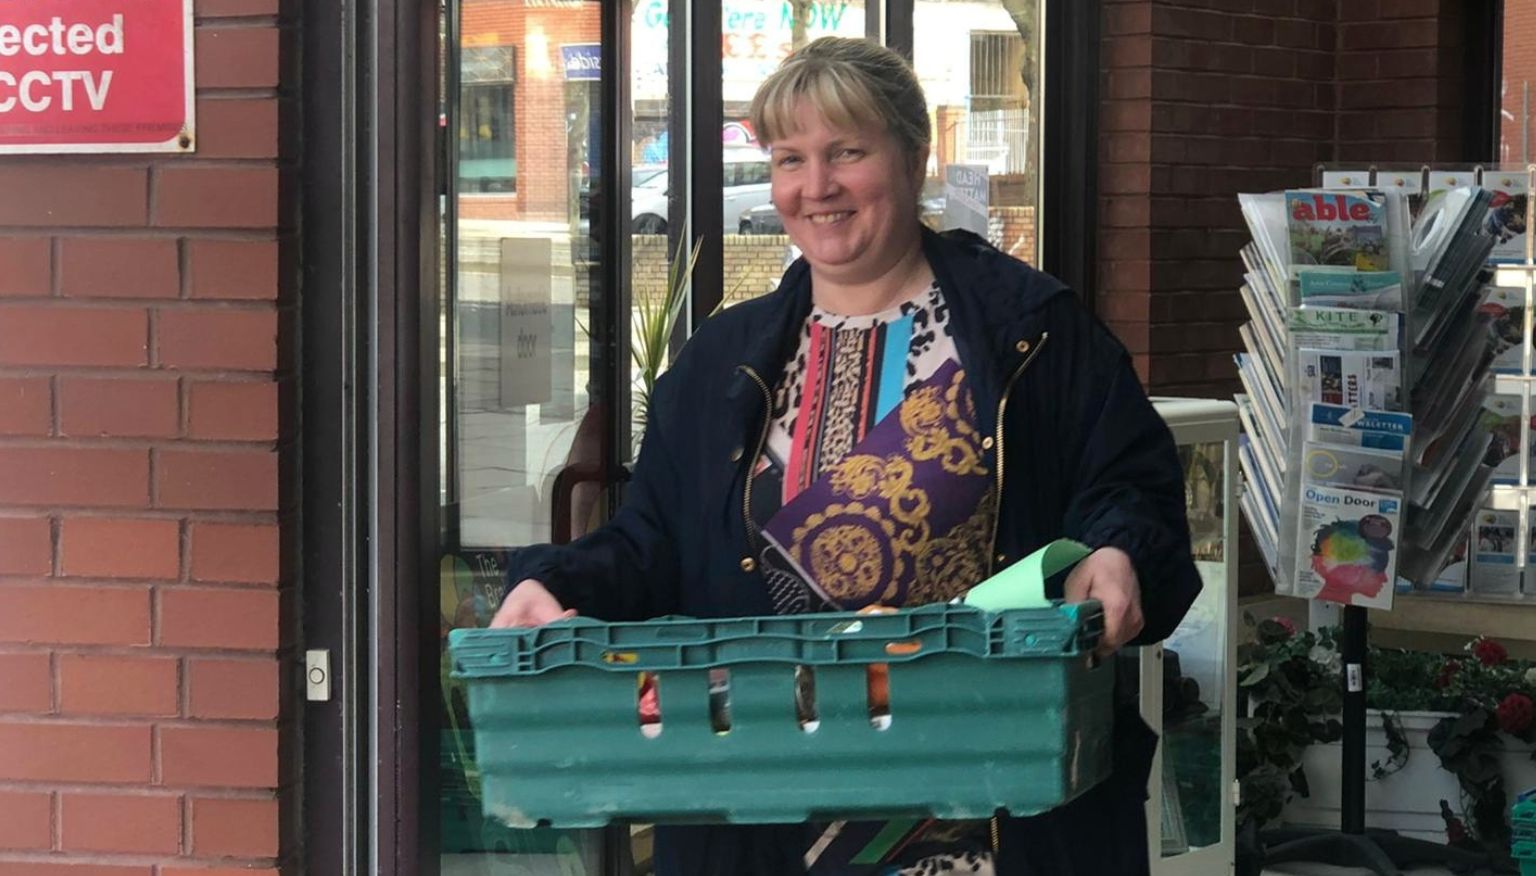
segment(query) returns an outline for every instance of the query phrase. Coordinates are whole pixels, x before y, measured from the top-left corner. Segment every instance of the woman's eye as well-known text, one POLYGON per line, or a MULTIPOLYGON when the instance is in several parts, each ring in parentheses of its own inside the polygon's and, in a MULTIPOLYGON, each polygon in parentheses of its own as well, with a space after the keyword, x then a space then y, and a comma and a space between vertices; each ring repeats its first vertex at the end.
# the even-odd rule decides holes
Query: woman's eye
POLYGON ((782 167, 787 167, 799 162, 798 156, 785 156, 778 159, 777 166, 782 167))
POLYGON ((856 148, 845 148, 838 151, 835 157, 844 160, 856 160, 864 155, 864 151, 856 148))

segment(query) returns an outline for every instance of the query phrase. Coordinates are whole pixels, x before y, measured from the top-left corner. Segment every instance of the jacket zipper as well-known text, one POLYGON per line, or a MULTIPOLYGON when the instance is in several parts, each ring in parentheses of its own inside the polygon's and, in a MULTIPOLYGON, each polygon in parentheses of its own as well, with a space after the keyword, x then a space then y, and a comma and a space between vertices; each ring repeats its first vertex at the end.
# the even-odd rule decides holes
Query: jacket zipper
POLYGON ((992 533, 989 545, 988 567, 989 577, 994 572, 997 558, 997 541, 1004 487, 1004 418, 1010 393, 1019 378, 1038 356, 1048 340, 1049 333, 1043 333, 1031 347, 1027 342, 1020 342, 1029 355, 1015 370, 1006 383, 998 403, 994 437, 995 449, 996 492, 992 533))
POLYGON ((772 393, 763 378, 751 366, 741 365, 739 369, 753 380, 759 388, 763 396, 764 404, 763 422, 755 449, 746 473, 743 497, 743 518, 749 537, 753 540, 748 549, 755 551, 755 541, 760 530, 751 515, 751 499, 754 474, 768 436, 772 417, 772 393))
MULTIPOLYGON (((1006 383, 998 403, 994 437, 995 450, 996 492, 994 503, 994 518, 988 556, 988 578, 994 572, 997 558, 997 540, 1002 507, 1004 483, 1004 419, 1007 403, 1012 390, 1018 379, 1036 358, 1048 339, 1049 333, 1043 333, 1032 346, 1021 340, 1022 349, 1029 354, 1014 371, 1006 383)), ((994 815, 990 820, 990 835, 994 866, 1000 850, 1000 818, 994 815)))

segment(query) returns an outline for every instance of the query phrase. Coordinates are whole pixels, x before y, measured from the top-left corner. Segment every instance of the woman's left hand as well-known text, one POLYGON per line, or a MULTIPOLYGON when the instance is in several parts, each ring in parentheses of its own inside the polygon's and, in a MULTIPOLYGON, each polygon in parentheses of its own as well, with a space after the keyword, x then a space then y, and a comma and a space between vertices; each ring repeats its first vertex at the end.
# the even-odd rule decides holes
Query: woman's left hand
POLYGON ((1129 555, 1119 548, 1105 547, 1096 550, 1078 564, 1069 575, 1064 587, 1064 595, 1067 602, 1080 602, 1087 599, 1099 600, 1103 608, 1105 629, 1095 654, 1105 657, 1113 653, 1136 636, 1144 627, 1139 581, 1129 555))

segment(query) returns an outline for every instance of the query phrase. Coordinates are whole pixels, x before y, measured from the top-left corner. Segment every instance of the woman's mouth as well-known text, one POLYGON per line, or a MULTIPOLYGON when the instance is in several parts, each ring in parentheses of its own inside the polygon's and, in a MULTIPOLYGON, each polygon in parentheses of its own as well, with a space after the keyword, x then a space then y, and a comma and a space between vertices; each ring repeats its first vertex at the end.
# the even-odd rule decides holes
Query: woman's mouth
POLYGON ((808 219, 811 224, 818 225, 824 225, 831 224, 843 221, 849 218, 853 215, 853 211, 841 211, 839 212, 809 214, 808 219))

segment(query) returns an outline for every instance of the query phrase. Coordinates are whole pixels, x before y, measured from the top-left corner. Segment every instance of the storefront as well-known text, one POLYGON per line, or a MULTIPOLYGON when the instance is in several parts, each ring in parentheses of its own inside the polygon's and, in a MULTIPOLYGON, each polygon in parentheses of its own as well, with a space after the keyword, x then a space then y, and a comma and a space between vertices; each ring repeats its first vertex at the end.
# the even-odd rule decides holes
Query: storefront
POLYGON ((443 670, 446 631, 484 623, 497 601, 507 549, 585 533, 613 507, 635 449, 639 330, 667 295, 669 261, 698 245, 693 287, 676 340, 718 308, 771 290, 792 253, 766 202, 766 167, 745 110, 757 81, 794 47, 824 34, 873 37, 910 55, 927 94, 935 134, 922 207, 930 225, 968 227, 1069 282, 1129 348, 1155 394, 1222 397, 1234 391, 1240 228, 1233 192, 1307 184, 1318 160, 1470 161, 1524 147, 1519 83, 1499 87, 1499 35, 1516 40, 1536 14, 1517 4, 1276 2, 1234 12, 1142 0, 467 0, 302 4, 285 0, 196 0, 196 146, 191 155, 0 155, 0 816, 0 873, 65 874, 87 866, 115 876, 246 873, 614 874, 648 858, 645 832, 512 832, 482 818, 461 689, 443 670))

